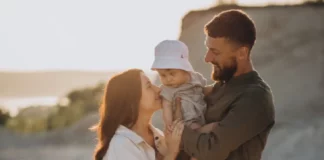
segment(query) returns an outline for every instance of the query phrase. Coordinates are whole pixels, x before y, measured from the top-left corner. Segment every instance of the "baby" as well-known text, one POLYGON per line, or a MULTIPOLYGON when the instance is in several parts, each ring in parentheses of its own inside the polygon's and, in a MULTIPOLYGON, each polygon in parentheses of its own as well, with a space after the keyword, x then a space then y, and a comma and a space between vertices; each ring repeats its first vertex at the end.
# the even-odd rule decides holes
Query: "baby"
POLYGON ((185 125, 186 125, 193 129, 198 130, 205 124, 204 114, 206 110, 206 104, 204 100, 204 94, 208 94, 212 89, 212 87, 205 87, 207 82, 205 78, 199 73, 195 72, 193 68, 188 59, 189 53, 188 48, 183 42, 176 40, 164 40, 158 44, 155 48, 155 59, 151 69, 157 71, 159 75, 162 84, 161 87, 161 95, 163 98, 163 116, 164 122, 166 126, 170 126, 175 118, 171 116, 174 109, 172 107, 175 102, 175 98, 181 97, 181 107, 183 115, 182 115, 185 125))

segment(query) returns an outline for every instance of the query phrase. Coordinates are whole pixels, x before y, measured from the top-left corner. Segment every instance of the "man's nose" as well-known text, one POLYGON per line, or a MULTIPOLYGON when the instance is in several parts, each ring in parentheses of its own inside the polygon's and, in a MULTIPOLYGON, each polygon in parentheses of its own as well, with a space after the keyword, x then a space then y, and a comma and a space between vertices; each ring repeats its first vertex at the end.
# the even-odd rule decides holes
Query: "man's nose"
POLYGON ((208 52, 210 51, 208 51, 205 56, 205 62, 208 63, 212 61, 212 57, 210 53, 208 52))
POLYGON ((213 57, 211 53, 209 52, 211 51, 207 51, 206 55, 205 56, 205 62, 208 63, 213 61, 213 57))

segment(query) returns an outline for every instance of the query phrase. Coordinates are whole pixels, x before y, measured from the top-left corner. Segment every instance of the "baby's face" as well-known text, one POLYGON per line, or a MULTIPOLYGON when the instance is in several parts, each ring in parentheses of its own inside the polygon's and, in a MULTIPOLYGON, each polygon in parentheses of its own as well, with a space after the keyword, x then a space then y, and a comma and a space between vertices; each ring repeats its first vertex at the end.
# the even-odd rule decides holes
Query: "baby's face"
POLYGON ((159 74, 160 79, 162 84, 166 86, 176 88, 183 84, 187 83, 190 79, 190 73, 189 73, 186 71, 178 69, 157 69, 157 71, 159 74))

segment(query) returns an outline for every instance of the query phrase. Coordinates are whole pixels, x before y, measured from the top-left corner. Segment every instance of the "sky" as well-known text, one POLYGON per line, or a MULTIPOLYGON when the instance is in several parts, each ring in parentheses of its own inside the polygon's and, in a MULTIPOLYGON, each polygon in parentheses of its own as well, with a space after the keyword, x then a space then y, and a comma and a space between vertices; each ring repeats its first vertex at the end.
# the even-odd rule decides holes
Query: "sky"
MULTIPOLYGON (((118 0, 113 1, 107 0, 57 0, 53 1, 35 0, 0 0, 0 71, 26 71, 49 70, 117 70, 129 68, 140 68, 145 70, 149 70, 154 57, 154 46, 164 39, 176 39, 179 37, 182 17, 189 11, 203 8, 207 8, 216 3, 216 0, 118 0)), ((285 4, 301 3, 301 0, 257 0, 235 0, 240 5, 248 5, 285 4)))

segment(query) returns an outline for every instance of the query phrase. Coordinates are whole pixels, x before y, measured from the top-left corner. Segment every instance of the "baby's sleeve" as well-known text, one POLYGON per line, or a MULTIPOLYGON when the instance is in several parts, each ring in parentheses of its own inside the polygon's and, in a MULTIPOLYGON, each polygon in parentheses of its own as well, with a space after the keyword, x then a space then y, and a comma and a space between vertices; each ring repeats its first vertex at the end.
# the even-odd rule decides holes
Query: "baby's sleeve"
POLYGON ((170 102, 172 101, 173 96, 173 92, 171 90, 164 86, 159 87, 161 88, 161 90, 160 95, 165 99, 170 102))
POLYGON ((199 117, 201 116, 201 112, 200 114, 195 107, 195 103, 194 105, 192 102, 185 100, 181 100, 183 115, 183 119, 186 125, 191 125, 189 124, 196 122, 194 123, 198 123, 202 125, 204 124, 199 117))
POLYGON ((197 75, 198 79, 202 86, 206 86, 207 85, 207 81, 203 76, 203 75, 197 72, 197 75))

